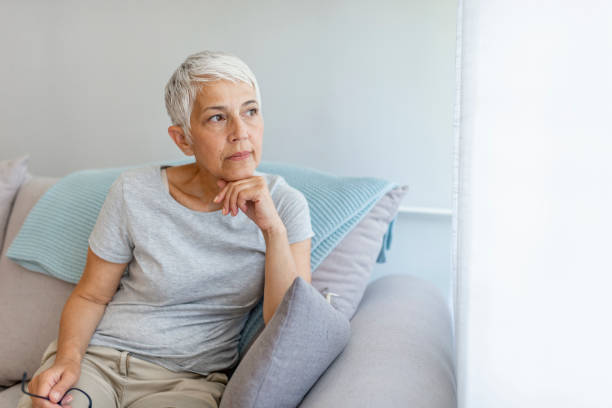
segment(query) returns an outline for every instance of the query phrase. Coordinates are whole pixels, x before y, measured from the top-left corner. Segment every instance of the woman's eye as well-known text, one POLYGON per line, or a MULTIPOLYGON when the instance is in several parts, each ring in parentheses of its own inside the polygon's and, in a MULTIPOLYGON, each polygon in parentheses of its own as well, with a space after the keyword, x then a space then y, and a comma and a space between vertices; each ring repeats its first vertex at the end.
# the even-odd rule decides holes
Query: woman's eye
POLYGON ((214 115, 209 118, 209 120, 213 122, 217 122, 221 120, 222 119, 222 115, 218 114, 216 115, 214 115))
POLYGON ((247 112, 249 116, 253 116, 257 114, 257 108, 253 108, 251 109, 247 112))

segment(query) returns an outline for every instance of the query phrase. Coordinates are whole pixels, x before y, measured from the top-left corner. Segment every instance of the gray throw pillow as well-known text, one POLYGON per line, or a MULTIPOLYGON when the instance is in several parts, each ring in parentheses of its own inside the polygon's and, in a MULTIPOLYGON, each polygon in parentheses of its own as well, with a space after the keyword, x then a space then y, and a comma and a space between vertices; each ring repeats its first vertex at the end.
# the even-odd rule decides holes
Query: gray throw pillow
POLYGON ((331 306, 319 292, 302 278, 298 276, 288 289, 273 316, 249 349, 228 382, 221 400, 220 408, 296 407, 313 385, 342 351, 350 339, 350 323, 344 315, 331 306))

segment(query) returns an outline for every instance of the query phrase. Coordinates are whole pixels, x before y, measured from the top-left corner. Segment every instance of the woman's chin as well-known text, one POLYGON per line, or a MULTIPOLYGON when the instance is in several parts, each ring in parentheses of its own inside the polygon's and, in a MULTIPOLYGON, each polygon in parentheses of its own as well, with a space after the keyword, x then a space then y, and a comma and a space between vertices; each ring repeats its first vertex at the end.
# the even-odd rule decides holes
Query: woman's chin
POLYGON ((244 169, 234 169, 224 172, 224 175, 223 179, 227 181, 235 181, 244 179, 252 177, 254 174, 255 168, 252 166, 244 166, 244 169))

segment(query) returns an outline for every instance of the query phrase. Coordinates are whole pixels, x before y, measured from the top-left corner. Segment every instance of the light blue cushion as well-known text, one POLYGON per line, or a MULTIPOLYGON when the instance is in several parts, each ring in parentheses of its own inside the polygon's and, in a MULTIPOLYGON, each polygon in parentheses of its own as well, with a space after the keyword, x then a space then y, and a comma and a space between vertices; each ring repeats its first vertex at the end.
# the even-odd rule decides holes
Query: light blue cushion
MULTIPOLYGON (((179 160, 155 162, 116 168, 81 170, 65 176, 47 190, 31 210, 18 234, 7 251, 7 257, 28 269, 47 274, 72 283, 77 283, 85 266, 89 236, 111 185, 121 172, 128 169, 153 164, 179 165, 193 162, 193 158, 179 160)), ((311 246, 311 270, 315 270, 323 260, 368 212, 382 196, 399 184, 382 179, 367 177, 340 177, 313 169, 283 163, 262 161, 256 170, 281 175, 289 184, 303 193, 309 204, 314 235, 311 246)), ((263 326, 263 300, 252 311, 243 331, 239 347, 240 351, 256 336, 263 326)), ((379 262, 384 262, 391 236, 392 222, 379 254, 379 262)))

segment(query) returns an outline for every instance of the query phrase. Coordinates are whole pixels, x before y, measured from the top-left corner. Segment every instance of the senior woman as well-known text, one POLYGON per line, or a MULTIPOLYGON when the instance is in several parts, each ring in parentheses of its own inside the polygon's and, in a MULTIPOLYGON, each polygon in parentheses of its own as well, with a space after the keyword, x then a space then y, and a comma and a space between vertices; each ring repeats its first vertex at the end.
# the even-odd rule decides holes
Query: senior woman
POLYGON ((268 322, 294 279, 299 276, 310 282, 310 239, 313 235, 307 200, 280 176, 256 171, 262 155, 263 121, 259 89, 252 71, 237 57, 225 53, 204 51, 190 56, 178 67, 167 84, 165 94, 166 107, 172 122, 167 132, 184 155, 195 156, 195 162, 173 167, 151 165, 125 170, 112 184, 90 236, 86 264, 81 278, 64 306, 57 339, 50 344, 18 407, 88 406, 86 393, 97 407, 153 408, 158 407, 217 407, 231 372, 238 363, 238 341, 250 310, 263 298, 263 319, 268 322), (66 393, 73 386, 85 392, 66 393))

